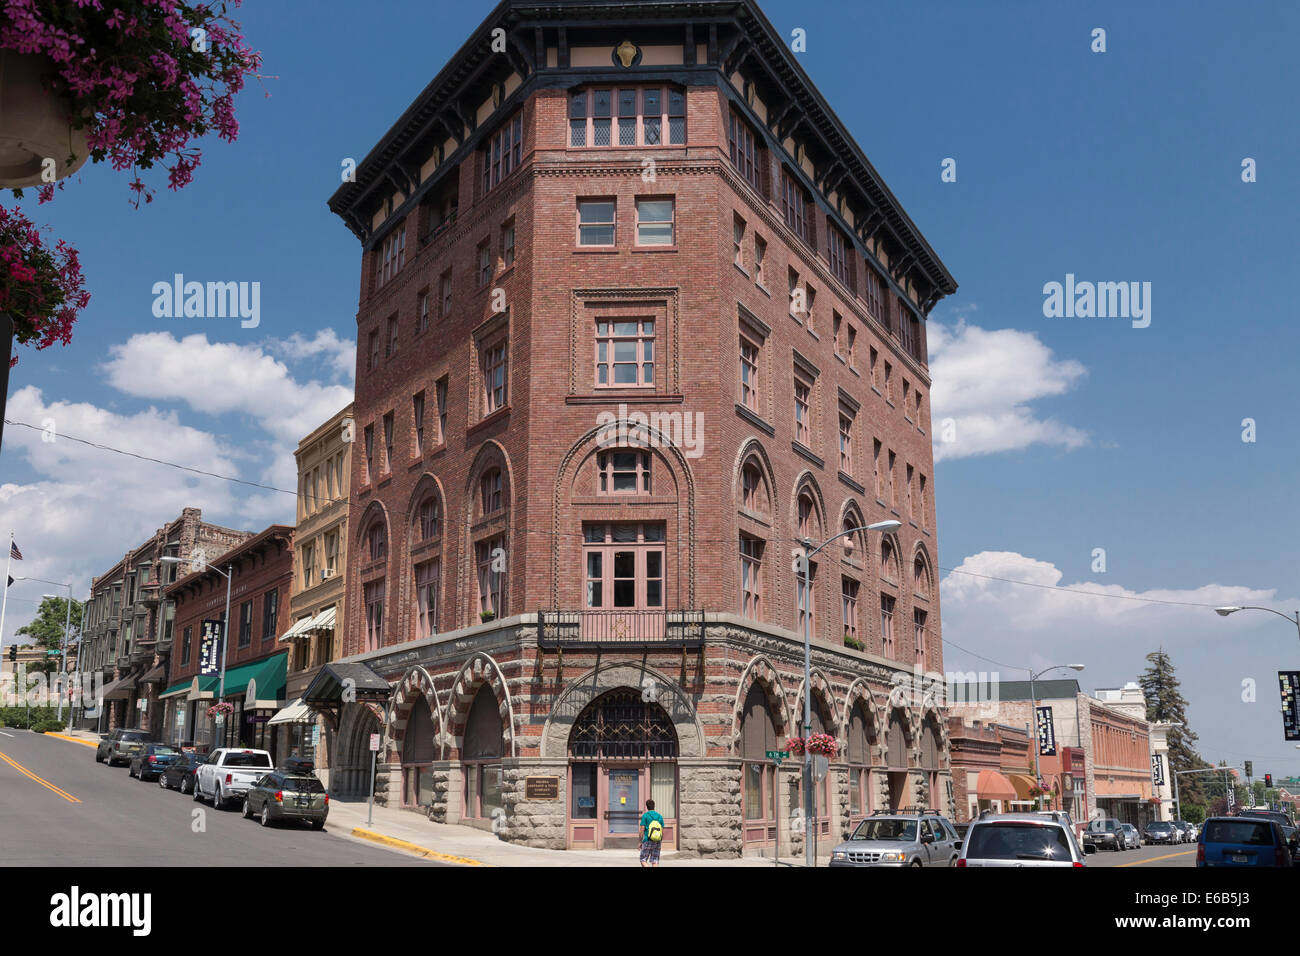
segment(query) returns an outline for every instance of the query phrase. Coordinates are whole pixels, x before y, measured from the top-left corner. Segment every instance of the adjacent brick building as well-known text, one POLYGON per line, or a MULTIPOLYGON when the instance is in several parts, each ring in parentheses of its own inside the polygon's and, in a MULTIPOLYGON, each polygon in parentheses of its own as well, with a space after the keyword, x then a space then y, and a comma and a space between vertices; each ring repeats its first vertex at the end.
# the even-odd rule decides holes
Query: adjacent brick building
POLYGON ((161 562, 163 557, 181 557, 190 561, 201 554, 212 561, 254 534, 202 521, 200 508, 185 508, 179 517, 157 530, 150 538, 124 555, 110 570, 92 579, 92 589, 84 611, 83 639, 84 643, 83 671, 102 676, 105 705, 97 716, 82 716, 77 724, 103 730, 123 726, 142 726, 158 734, 163 726, 156 696, 166 680, 174 630, 174 608, 163 597, 163 590, 177 579, 178 565, 161 562))
POLYGON ((198 571, 185 574, 166 589, 166 595, 175 605, 176 652, 172 656, 166 689, 161 693, 164 740, 179 745, 194 745, 201 750, 224 745, 241 745, 270 750, 278 758, 269 719, 286 704, 287 651, 278 638, 288 629, 289 615, 287 608, 292 574, 294 528, 272 524, 198 571), (211 639, 211 673, 201 673, 205 650, 205 630, 214 637, 221 632, 215 625, 224 620, 229 572, 230 640, 225 656, 224 696, 220 684, 221 655, 219 642, 211 639), (218 734, 207 710, 218 702, 229 703, 233 711, 218 734))
POLYGON ((394 685, 387 702, 347 702, 340 669, 337 700, 309 693, 339 727, 336 788, 366 789, 369 734, 383 732, 379 798, 426 812, 435 820, 490 826, 508 840, 562 848, 634 843, 640 806, 652 795, 667 819, 666 841, 690 853, 731 855, 800 845, 798 762, 766 759, 801 729, 804 693, 812 693, 812 731, 831 734, 839 750, 818 790, 818 830, 826 840, 875 807, 952 804, 945 719, 924 694, 894 689, 899 672, 942 671, 925 317, 955 282, 752 0, 692 4, 501 2, 329 201, 363 246, 344 662, 394 685), (802 603, 789 554, 849 530, 813 562, 811 690, 803 688, 802 603), (892 518, 902 526, 884 538, 853 529, 892 518))

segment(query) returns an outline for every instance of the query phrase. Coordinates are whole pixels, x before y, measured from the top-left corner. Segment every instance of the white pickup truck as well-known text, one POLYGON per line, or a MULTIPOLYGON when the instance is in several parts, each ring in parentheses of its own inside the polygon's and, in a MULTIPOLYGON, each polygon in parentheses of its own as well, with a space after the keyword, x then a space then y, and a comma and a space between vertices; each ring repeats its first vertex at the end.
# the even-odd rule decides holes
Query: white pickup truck
POLYGON ((200 764, 195 771, 194 800, 212 799, 214 808, 221 809, 236 800, 242 800, 246 792, 264 775, 274 769, 271 757, 268 751, 242 748, 220 748, 212 752, 205 763, 200 764))

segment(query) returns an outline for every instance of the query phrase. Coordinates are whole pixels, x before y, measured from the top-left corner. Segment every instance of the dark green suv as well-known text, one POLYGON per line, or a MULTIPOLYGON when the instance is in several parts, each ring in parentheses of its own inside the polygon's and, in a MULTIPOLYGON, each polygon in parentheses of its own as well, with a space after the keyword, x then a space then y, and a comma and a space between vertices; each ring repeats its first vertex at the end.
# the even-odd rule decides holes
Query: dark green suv
POLYGON ((329 799, 324 786, 313 774, 278 770, 262 776, 246 793, 243 805, 243 817, 248 818, 257 817, 263 826, 269 826, 274 822, 288 820, 309 822, 316 830, 323 829, 328 813, 329 799))
POLYGON ((103 735, 96 749, 95 758, 96 762, 106 762, 109 767, 119 764, 129 764, 137 751, 146 743, 156 742, 149 731, 136 728, 117 728, 103 735))

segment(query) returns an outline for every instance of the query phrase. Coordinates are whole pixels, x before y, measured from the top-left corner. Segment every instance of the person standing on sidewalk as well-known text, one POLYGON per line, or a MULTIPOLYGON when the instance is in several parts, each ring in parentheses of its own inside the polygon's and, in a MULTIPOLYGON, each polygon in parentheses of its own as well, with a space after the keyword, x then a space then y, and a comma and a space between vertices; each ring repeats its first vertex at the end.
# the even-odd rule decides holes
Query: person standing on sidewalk
POLYGON ((641 840, 640 859, 640 864, 644 869, 647 865, 655 867, 659 865, 663 834, 664 822, 662 815, 655 810, 655 804, 653 799, 647 799, 646 804, 646 811, 640 819, 641 840))

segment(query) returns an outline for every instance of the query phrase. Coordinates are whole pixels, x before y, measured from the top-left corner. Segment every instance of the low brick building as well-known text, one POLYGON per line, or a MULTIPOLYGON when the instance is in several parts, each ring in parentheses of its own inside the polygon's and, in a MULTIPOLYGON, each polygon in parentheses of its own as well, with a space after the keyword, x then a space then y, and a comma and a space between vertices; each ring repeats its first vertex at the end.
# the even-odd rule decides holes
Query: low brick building
POLYGON ((293 527, 273 524, 199 570, 182 576, 165 590, 176 609, 175 629, 178 649, 173 655, 166 689, 159 695, 165 717, 162 727, 165 740, 180 745, 192 744, 202 750, 217 746, 241 745, 276 751, 268 720, 285 705, 287 652, 277 639, 288 628, 288 600, 293 560, 293 527), (224 695, 221 674, 223 660, 219 638, 227 600, 227 571, 229 575, 230 639, 224 660, 224 695), (231 712, 218 733, 208 709, 220 701, 230 705, 231 712))
POLYGON ((1021 798, 1024 778, 1032 779, 1033 768, 1030 754, 1028 730, 999 723, 968 719, 961 716, 949 716, 948 724, 954 796, 955 822, 968 822, 976 818, 982 810, 1005 812, 1033 809, 1033 801, 1021 798))

